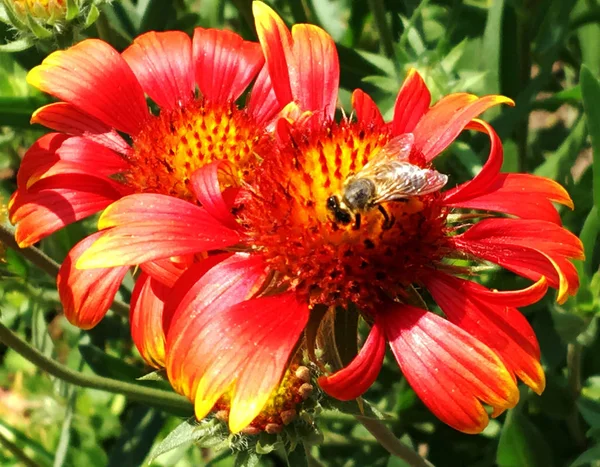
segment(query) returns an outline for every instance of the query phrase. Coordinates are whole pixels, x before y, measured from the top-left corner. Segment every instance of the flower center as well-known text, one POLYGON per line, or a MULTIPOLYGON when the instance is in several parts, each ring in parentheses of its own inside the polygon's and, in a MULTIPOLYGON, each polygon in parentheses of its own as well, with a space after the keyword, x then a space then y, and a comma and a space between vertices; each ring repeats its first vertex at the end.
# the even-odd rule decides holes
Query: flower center
MULTIPOLYGON (((386 131, 345 121, 339 124, 332 123, 304 134, 292 131, 276 156, 265 158, 252 182, 255 193, 240 206, 240 218, 250 238, 250 244, 264 255, 276 272, 276 286, 291 287, 306 294, 313 304, 342 305, 352 302, 364 309, 379 304, 386 296, 397 298, 409 284, 416 282, 425 269, 444 256, 446 234, 446 210, 439 202, 439 193, 403 201, 382 203, 385 216, 376 205, 362 211, 360 226, 354 219, 343 223, 328 204, 331 196, 342 199, 345 179, 359 171, 391 138, 386 131)), ((421 154, 411 154, 411 164, 425 166, 421 154)))
POLYGON ((246 111, 238 109, 234 103, 223 106, 197 99, 185 107, 171 110, 162 110, 159 116, 150 120, 146 128, 135 137, 133 142, 134 152, 130 159, 130 169, 123 175, 125 182, 139 192, 161 193, 192 201, 196 198, 192 193, 190 178, 194 171, 203 166, 216 160, 223 159, 231 161, 237 169, 240 177, 245 178, 257 162, 257 155, 266 152, 271 143, 270 137, 266 136, 263 128, 254 122, 246 111))

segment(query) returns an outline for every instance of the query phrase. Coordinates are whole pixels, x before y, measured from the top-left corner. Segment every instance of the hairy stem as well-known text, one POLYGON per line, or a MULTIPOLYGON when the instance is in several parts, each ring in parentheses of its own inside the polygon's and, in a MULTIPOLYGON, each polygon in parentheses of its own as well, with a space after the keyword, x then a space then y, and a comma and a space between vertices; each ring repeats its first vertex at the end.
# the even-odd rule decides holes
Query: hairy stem
POLYGON ((49 374, 74 385, 82 387, 96 389, 123 395, 129 398, 152 406, 172 409, 183 412, 193 413, 192 404, 184 397, 171 392, 155 389, 102 377, 95 375, 89 375, 71 369, 46 356, 18 336, 0 322, 0 342, 11 348, 26 359, 49 374))
POLYGON ((39 465, 31 459, 14 443, 0 433, 0 445, 12 453, 18 461, 18 464, 27 467, 39 467, 39 465))
MULTIPOLYGON (((6 225, 0 225, 0 242, 18 253, 52 277, 56 278, 60 268, 59 264, 39 249, 34 247, 20 248, 15 239, 14 230, 6 225)), ((122 302, 115 300, 111 306, 113 311, 123 316, 129 316, 129 306, 122 302)))
POLYGON ((386 449, 391 454, 403 460, 413 467, 434 467, 431 463, 422 457, 416 452, 398 440, 394 434, 380 421, 357 415, 354 417, 376 438, 380 445, 386 449))

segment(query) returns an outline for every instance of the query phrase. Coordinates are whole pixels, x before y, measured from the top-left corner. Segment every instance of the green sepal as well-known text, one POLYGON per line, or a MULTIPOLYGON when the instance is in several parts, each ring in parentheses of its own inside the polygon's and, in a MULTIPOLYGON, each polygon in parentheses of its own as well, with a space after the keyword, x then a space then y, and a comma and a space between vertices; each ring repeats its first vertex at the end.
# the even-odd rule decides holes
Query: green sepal
POLYGON ((27 20, 27 25, 33 34, 39 39, 47 39, 53 36, 52 31, 45 29, 42 24, 32 17, 28 15, 27 20))
POLYGON ((91 26, 98 18, 100 14, 99 9, 94 5, 92 5, 89 10, 87 15, 83 26, 84 28, 85 29, 91 26))
POLYGON ((79 14, 79 7, 76 2, 75 0, 67 0, 67 9, 65 19, 67 21, 71 21, 76 18, 79 14))
POLYGON ((30 48, 34 45, 34 40, 29 36, 27 36, 5 44, 0 44, 0 52, 9 53, 16 52, 20 52, 26 50, 30 48))

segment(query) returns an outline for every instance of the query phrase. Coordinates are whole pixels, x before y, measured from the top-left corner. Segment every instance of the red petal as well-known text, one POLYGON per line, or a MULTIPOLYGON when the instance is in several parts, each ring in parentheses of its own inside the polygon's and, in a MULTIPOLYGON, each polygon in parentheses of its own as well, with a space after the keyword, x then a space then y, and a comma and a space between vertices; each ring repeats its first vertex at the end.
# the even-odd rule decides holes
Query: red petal
POLYGON ((414 129, 415 145, 423 154, 428 162, 438 155, 451 144, 470 121, 486 110, 496 105, 503 103, 514 105, 513 101, 503 96, 492 95, 479 98, 473 95, 460 93, 448 95, 435 104, 420 120, 414 129))
POLYGON ((281 109, 279 103, 275 94, 267 66, 263 66, 253 86, 248 100, 247 107, 257 123, 265 125, 272 120, 281 109))
POLYGON ((50 133, 39 138, 26 152, 21 162, 17 176, 17 184, 19 188, 26 188, 27 181, 34 172, 38 171, 40 167, 49 166, 53 163, 58 160, 58 156, 54 153, 69 136, 57 133, 50 133))
POLYGON ((533 330, 525 318, 516 308, 482 300, 485 293, 492 294, 488 289, 472 282, 458 279, 439 272, 424 281, 428 289, 449 320, 488 346, 498 354, 506 366, 508 370, 539 394, 545 389, 545 377, 540 362, 540 349, 533 330))
POLYGON ((499 218, 497 219, 485 219, 475 224, 465 232, 459 236, 465 241, 497 245, 519 245, 542 251, 552 256, 560 255, 578 259, 584 259, 582 242, 573 234, 560 226, 545 221, 499 218))
POLYGON ((528 174, 499 174, 495 180, 479 193, 469 193, 459 192, 455 197, 453 193, 446 192, 445 203, 449 206, 496 211, 510 214, 527 219, 536 219, 561 224, 560 216, 550 201, 558 202, 573 209, 573 202, 564 188, 554 181, 546 178, 528 174))
POLYGON ((274 90, 280 105, 282 107, 295 100, 292 91, 291 74, 298 73, 291 69, 296 65, 292 48, 293 40, 290 32, 280 17, 268 6, 261 2, 253 2, 252 6, 258 38, 260 42, 274 90))
POLYGON ((96 233, 87 237, 76 245, 70 252, 62 264, 57 279, 58 291, 66 317, 70 323, 83 329, 93 328, 103 318, 110 307, 125 275, 129 267, 81 270, 76 268, 75 264, 82 253, 99 237, 100 233, 96 233))
POLYGON ((154 279, 164 284, 169 287, 172 287, 179 278, 192 263, 194 257, 185 257, 185 262, 176 262, 171 258, 152 261, 141 264, 140 268, 146 273, 154 279))
POLYGON ((194 98, 195 91, 194 74, 192 59, 192 42, 188 35, 180 31, 157 32, 151 31, 136 38, 131 46, 123 52, 122 56, 131 68, 146 93, 162 108, 173 109, 184 105, 194 98))
POLYGON ((96 142, 120 154, 128 154, 132 152, 131 148, 127 143, 114 129, 97 119, 83 112, 72 105, 65 102, 56 102, 40 108, 33 113, 31 120, 32 124, 37 123, 57 131, 78 136, 84 136, 88 139, 96 142))
POLYGON ((444 203, 455 203, 462 200, 472 198, 490 192, 492 187, 497 179, 503 163, 503 150, 502 143, 497 134, 489 124, 481 120, 475 119, 466 126, 467 129, 471 129, 487 133, 490 138, 490 150, 489 157, 479 173, 473 179, 462 184, 444 193, 444 203))
POLYGON ((479 300, 496 305, 515 307, 528 306, 541 300, 546 293, 548 288, 547 282, 545 278, 541 277, 537 282, 526 288, 518 290, 504 291, 499 291, 495 289, 490 290, 479 285, 471 281, 464 281, 463 288, 468 289, 469 293, 479 300))
POLYGON ((84 218, 101 210, 127 193, 127 188, 105 177, 97 177, 89 175, 81 175, 61 174, 40 181, 28 192, 18 190, 11 199, 9 206, 10 219, 13 224, 17 224, 15 235, 17 241, 22 248, 29 246, 67 225, 84 218))
MULTIPOLYGON (((263 297, 240 303, 230 308, 215 327, 217 330, 228 322, 236 323, 235 332, 227 335, 227 340, 239 346, 235 351, 247 355, 247 360, 238 367, 242 371, 238 373, 235 355, 233 360, 223 365, 226 369, 230 369, 232 377, 238 375, 231 403, 229 418, 229 427, 233 434, 243 429, 260 413, 273 391, 277 388, 286 369, 288 361, 307 323, 309 315, 308 304, 297 297, 295 293, 290 292, 275 296, 263 297)), ((211 386, 211 373, 220 377, 220 364, 215 364, 201 380, 196 397, 196 415, 203 412, 202 388, 211 386)))
POLYGON ((97 39, 87 39, 64 51, 57 51, 48 56, 42 63, 31 70, 27 76, 28 83, 52 95, 73 105, 82 111, 119 130, 134 136, 140 130, 149 116, 148 109, 142 88, 131 70, 118 52, 105 42, 97 39))
POLYGON ((519 397, 519 392, 511 376, 497 355, 479 341, 455 325, 432 313, 409 306, 393 304, 390 309, 380 314, 381 323, 392 350, 408 382, 427 407, 444 422, 458 430, 468 433, 479 433, 487 426, 488 416, 481 401, 493 407, 496 413, 515 406, 519 397))
POLYGON ((385 122, 378 107, 371 97, 360 89, 356 89, 352 95, 352 106, 355 110, 358 121, 368 125, 383 126, 385 122))
POLYGON ((302 111, 323 111, 326 116, 333 118, 336 108, 339 84, 339 62, 335 44, 330 35, 317 26, 306 24, 297 24, 292 27, 293 49, 296 63, 290 75, 293 94, 302 111))
POLYGON ((130 311, 130 322, 132 339, 144 360, 150 365, 156 368, 163 368, 165 356, 165 336, 163 328, 163 315, 164 303, 169 294, 170 288, 153 279, 143 272, 137 279, 132 293, 130 311))
POLYGON ((234 217, 231 213, 229 205, 225 202, 219 182, 219 172, 224 173, 231 179, 237 179, 232 163, 226 160, 217 160, 200 168, 193 173, 191 177, 192 188, 198 200, 209 214, 224 225, 234 230, 239 227, 234 217))
POLYGON ((26 185, 28 189, 40 180, 59 174, 67 174, 112 175, 125 170, 130 166, 122 157, 104 146, 82 137, 70 137, 58 148, 52 158, 46 157, 38 158, 37 167, 33 168, 35 164, 34 157, 30 157, 26 164, 27 152, 23 161, 30 172, 26 185))
POLYGON ((252 296, 256 291, 256 287, 264 281, 266 265, 260 256, 251 256, 244 254, 237 254, 229 257, 222 256, 212 257, 193 266, 185 273, 174 287, 171 298, 165 305, 165 315, 170 317, 171 321, 163 324, 167 331, 166 366, 169 378, 175 390, 193 399, 194 395, 193 387, 210 361, 204 360, 204 356, 196 351, 198 347, 204 344, 206 338, 217 339, 221 336, 204 336, 204 327, 207 321, 219 319, 223 310, 252 296), (174 304, 177 308, 174 313, 169 310, 174 304))
POLYGON ((196 64, 195 77, 203 96, 212 102, 223 103, 236 100, 244 91, 260 70, 264 63, 264 58, 259 44, 245 40, 240 36, 230 31, 211 29, 196 28, 194 32, 193 45, 194 64, 196 64))
POLYGON ((416 69, 412 68, 409 71, 396 99, 392 124, 392 135, 398 135, 413 132, 419 121, 425 114, 429 108, 431 100, 431 95, 424 81, 416 69))
POLYGON ((218 249, 238 243, 240 238, 238 233, 220 224, 203 209, 187 201, 161 194, 136 194, 125 197, 109 206, 101 216, 98 224, 100 229, 106 229, 98 240, 79 260, 78 267, 85 268, 122 266, 128 264, 133 265, 165 258, 198 253, 214 249, 218 249))
POLYGON ((385 354, 385 339, 379 324, 376 321, 370 332, 368 337, 359 353, 348 366, 326 377, 320 377, 318 382, 322 389, 328 394, 340 400, 348 400, 355 399, 362 395, 375 381, 381 368, 385 354))
POLYGON ((577 272, 567 257, 579 259, 583 258, 583 248, 579 239, 569 232, 550 222, 512 219, 488 219, 479 222, 464 233, 450 238, 451 243, 458 249, 480 258, 493 262, 532 280, 538 281, 543 275, 551 286, 559 289, 558 302, 566 300, 568 294, 574 294, 578 287, 579 282, 577 272))

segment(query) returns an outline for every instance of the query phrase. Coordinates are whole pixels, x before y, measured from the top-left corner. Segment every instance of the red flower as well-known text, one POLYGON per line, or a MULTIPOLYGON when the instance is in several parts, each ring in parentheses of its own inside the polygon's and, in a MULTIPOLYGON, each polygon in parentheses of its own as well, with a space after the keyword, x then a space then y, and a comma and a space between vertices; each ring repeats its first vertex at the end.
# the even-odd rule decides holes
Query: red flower
POLYGON ((579 279, 570 259, 583 257, 581 242, 560 226, 560 219, 551 201, 573 206, 567 192, 554 181, 530 175, 501 173, 502 145, 492 127, 475 117, 492 106, 512 101, 500 96, 449 95, 430 108, 430 93, 416 70, 411 71, 397 98, 393 121, 386 124, 371 98, 358 89, 352 97, 358 121, 344 119, 338 124, 332 119, 333 88, 322 83, 337 82, 338 68, 329 37, 315 26, 297 25, 289 33, 278 16, 263 4, 254 3, 257 28, 279 105, 305 113, 293 124, 283 118, 276 123, 277 144, 263 158, 235 200, 222 197, 217 172, 228 167, 228 161, 201 168, 190 177, 201 208, 164 195, 130 195, 112 204, 100 218, 100 228, 107 229, 79 260, 79 268, 116 266, 207 250, 173 235, 201 223, 203 232, 222 227, 223 246, 227 251, 189 268, 175 284, 165 308, 167 374, 175 389, 195 401, 196 417, 203 418, 224 393, 231 399, 230 430, 239 431, 257 416, 281 378, 314 306, 322 303, 333 309, 355 304, 372 329, 358 356, 344 369, 319 379, 324 390, 339 399, 355 399, 376 380, 388 342, 402 371, 420 398, 441 420, 462 431, 475 434, 486 426, 489 418, 482 404, 491 405, 495 417, 518 402, 517 377, 540 394, 545 384, 537 342, 532 329, 516 307, 533 303, 543 297, 548 285, 557 289, 560 302, 576 291, 579 279), (489 159, 476 178, 441 193, 437 190, 417 192, 404 201, 379 202, 385 214, 363 202, 362 209, 349 209, 345 183, 378 155, 390 140, 406 149, 404 161, 415 171, 433 170, 431 163, 465 128, 487 133, 491 143, 489 159), (536 282, 522 291, 495 292, 459 276, 473 277, 472 263, 493 262, 536 282), (414 297, 415 287, 428 292, 444 312, 444 318, 418 306, 414 297), (319 60, 302 59, 307 48, 311 56, 327 50, 319 60), (156 219, 151 230, 141 224, 141 219, 156 219), (490 218, 495 212, 511 216, 490 218), (351 220, 357 210, 362 220, 351 220))
MULTIPOLYGON (((233 186, 238 178, 252 171, 257 162, 256 153, 267 152, 272 143, 265 129, 279 110, 259 44, 246 41, 233 32, 196 28, 193 39, 181 32, 148 33, 139 37, 121 55, 102 40, 86 40, 67 50, 53 53, 28 74, 29 83, 61 100, 36 111, 31 120, 57 131, 42 137, 27 151, 17 177, 18 188, 10 200, 10 219, 16 226, 16 239, 21 247, 29 246, 67 225, 103 210, 113 202, 133 193, 158 193, 172 196, 178 207, 179 220, 184 222, 186 213, 205 213, 197 205, 189 177, 195 170, 216 160, 231 160, 233 173, 223 175, 233 186), (246 107, 239 108, 235 102, 255 79, 246 107), (156 104, 157 112, 150 110, 146 96, 156 104)), ((133 292, 132 321, 133 337, 142 355, 152 364, 160 366, 164 359, 164 337, 156 311, 162 307, 164 287, 170 286, 193 260, 193 256, 175 258, 177 247, 165 260, 143 241, 135 247, 146 254, 136 260, 143 272, 133 292)), ((94 327, 106 313, 129 267, 104 265, 94 269, 80 270, 73 266, 98 236, 93 234, 74 247, 63 264, 58 277, 58 288, 67 319, 83 329, 94 327)), ((238 239, 238 234, 213 223, 194 219, 194 226, 184 228, 166 225, 157 214, 154 218, 132 217, 133 230, 154 229, 170 236, 172 245, 195 245, 194 251, 220 247, 238 239)))

